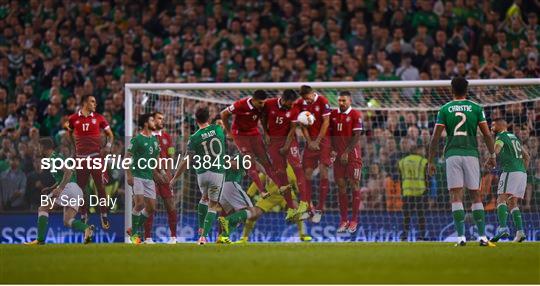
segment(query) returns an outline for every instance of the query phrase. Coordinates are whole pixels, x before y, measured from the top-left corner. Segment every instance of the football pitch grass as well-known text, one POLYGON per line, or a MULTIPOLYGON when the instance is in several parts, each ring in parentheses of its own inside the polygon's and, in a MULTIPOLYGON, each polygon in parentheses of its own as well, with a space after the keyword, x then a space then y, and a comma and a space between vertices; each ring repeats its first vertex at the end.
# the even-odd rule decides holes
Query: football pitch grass
POLYGON ((275 243, 267 244, 257 243, 241 245, 223 245, 209 244, 202 246, 191 244, 166 245, 162 244, 148 245, 111 244, 26 246, 22 245, 0 245, 0 283, 222 283, 318 283, 487 283, 540 284, 540 243, 498 243, 496 247, 479 247, 476 242, 470 242, 466 247, 455 247, 450 243, 275 243))

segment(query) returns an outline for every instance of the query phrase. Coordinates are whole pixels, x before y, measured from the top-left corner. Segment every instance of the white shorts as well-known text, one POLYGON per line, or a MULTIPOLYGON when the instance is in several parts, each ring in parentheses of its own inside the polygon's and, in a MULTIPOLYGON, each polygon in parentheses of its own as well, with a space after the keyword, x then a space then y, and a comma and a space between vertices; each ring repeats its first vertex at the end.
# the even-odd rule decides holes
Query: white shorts
POLYGON ((133 188, 133 194, 136 195, 142 195, 147 198, 156 199, 156 193, 155 182, 152 180, 145 179, 136 177, 134 177, 133 188))
POLYGON ((499 180, 498 189, 497 194, 509 194, 515 197, 523 199, 526 190, 527 182, 527 175, 525 172, 521 172, 517 171, 518 172, 505 172, 501 173, 499 180))
POLYGON ((236 211, 250 207, 254 207, 249 197, 246 193, 237 182, 224 182, 223 185, 219 200, 220 204, 227 213, 231 212, 232 210, 236 211))
MULTIPOLYGON (((82 190, 77 183, 71 182, 67 183, 64 189, 55 201, 55 205, 63 207, 69 207, 75 209, 78 213, 79 206, 83 201, 84 195, 82 190)), ((49 197, 52 197, 52 194, 49 194, 49 197)))
POLYGON ((478 158, 473 156, 452 156, 446 159, 446 171, 447 185, 448 189, 458 188, 462 188, 464 187, 470 190, 479 190, 480 186, 480 166, 478 158))
POLYGON ((217 173, 209 171, 205 172, 197 175, 197 179, 199 188, 203 196, 207 196, 210 201, 219 202, 219 194, 221 190, 224 178, 224 173, 217 173))

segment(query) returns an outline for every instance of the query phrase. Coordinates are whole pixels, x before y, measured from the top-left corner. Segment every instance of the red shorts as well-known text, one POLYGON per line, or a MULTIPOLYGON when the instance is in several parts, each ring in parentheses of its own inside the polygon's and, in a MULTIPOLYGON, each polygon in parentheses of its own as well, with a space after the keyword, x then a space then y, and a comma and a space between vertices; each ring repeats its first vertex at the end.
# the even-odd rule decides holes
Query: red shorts
POLYGON ((272 165, 277 169, 286 169, 287 165, 287 162, 291 164, 292 167, 301 166, 301 159, 298 144, 296 140, 293 140, 291 143, 288 154, 282 155, 279 151, 283 146, 285 142, 284 140, 281 140, 272 142, 271 140, 268 150, 268 153, 272 162, 272 165))
POLYGON ((360 180, 361 176, 361 172, 362 166, 361 162, 359 160, 355 160, 349 161, 347 165, 342 164, 339 160, 340 156, 337 156, 333 166, 334 178, 334 180, 343 179, 356 180, 360 180))
POLYGON ((169 184, 157 184, 156 182, 156 191, 159 196, 164 199, 172 198, 173 196, 173 194, 169 184))
MULTIPOLYGON (((233 135, 233 139, 240 152, 244 155, 251 155, 257 158, 263 158, 267 156, 261 134, 256 135, 233 135)), ((251 158, 254 159, 256 158, 251 158)))
POLYGON ((325 136, 321 141, 319 145, 320 150, 314 151, 309 149, 308 146, 305 147, 303 155, 303 161, 302 159, 304 169, 310 168, 311 169, 316 169, 319 165, 321 163, 327 166, 331 166, 331 144, 329 138, 325 136))

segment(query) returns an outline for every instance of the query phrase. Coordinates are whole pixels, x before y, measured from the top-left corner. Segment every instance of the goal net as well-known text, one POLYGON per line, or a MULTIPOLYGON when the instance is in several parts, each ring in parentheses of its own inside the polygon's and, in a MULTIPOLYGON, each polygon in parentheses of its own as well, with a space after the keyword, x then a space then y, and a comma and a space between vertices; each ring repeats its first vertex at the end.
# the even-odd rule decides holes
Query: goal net
MULTIPOLYGON (((415 205, 406 209, 411 222, 404 224, 404 206, 409 199, 402 191, 398 162, 419 146, 423 147, 425 156, 439 107, 452 99, 450 81, 417 81, 413 82, 333 82, 287 83, 165 84, 126 84, 126 143, 137 131, 137 119, 140 114, 158 111, 165 115, 164 129, 172 136, 176 155, 185 153, 188 136, 197 130, 193 114, 198 106, 208 106, 213 119, 220 111, 237 100, 251 95, 256 89, 262 89, 275 98, 288 88, 298 91, 302 84, 310 85, 315 91, 328 99, 332 108, 337 108, 337 98, 340 91, 346 90, 352 93, 353 108, 361 111, 365 130, 360 142, 363 164, 361 178, 361 195, 359 225, 355 233, 337 233, 339 218, 337 187, 334 181, 332 167, 329 172, 330 188, 322 221, 313 224, 309 219, 304 221, 307 233, 313 237, 313 241, 415 241, 420 237, 433 241, 454 241, 456 234, 452 219, 450 198, 447 189, 443 153, 444 137, 440 143, 436 158, 437 171, 435 176, 427 177, 425 190, 415 205)), ((526 193, 521 203, 525 232, 529 240, 540 240, 540 159, 538 155, 540 127, 540 79, 510 80, 470 80, 468 98, 483 105, 489 124, 493 118, 505 118, 510 124, 510 130, 518 136, 531 155, 530 163, 527 167, 528 177, 526 193)), ((176 236, 179 241, 197 241, 198 220, 196 209, 201 196, 198 187, 195 173, 190 171, 185 174, 174 189, 174 204, 178 214, 178 228, 176 236)), ((284 204, 278 203, 272 210, 261 216, 250 236, 250 241, 262 242, 269 241, 299 241, 297 224, 286 224, 284 204)), ((494 235, 497 226, 496 201, 500 168, 490 172, 482 167, 481 189, 486 215, 486 234, 490 237, 494 235)), ((166 242, 171 236, 168 224, 168 219, 162 199, 158 195, 158 207, 154 219, 151 236, 155 242, 166 242)), ((471 213, 471 197, 465 191, 466 234, 469 239, 476 239, 476 228, 471 213)), ((126 228, 131 227, 131 194, 129 186, 126 190, 126 228)), ((316 170, 312 178, 308 178, 308 183, 312 184, 314 203, 318 200, 319 176, 316 170)), ((481 163, 487 158, 488 152, 478 131, 478 138, 481 163)), ((241 185, 246 191, 252 183, 247 175, 241 185)), ((243 228, 239 227, 231 236, 232 241, 238 239, 243 228)), ((261 199, 256 192, 250 194, 254 205, 261 199)), ((214 242, 219 228, 215 226, 209 239, 214 242)), ((304 140, 300 135, 298 139, 302 150, 304 140)), ((510 216, 509 225, 513 227, 510 216)))

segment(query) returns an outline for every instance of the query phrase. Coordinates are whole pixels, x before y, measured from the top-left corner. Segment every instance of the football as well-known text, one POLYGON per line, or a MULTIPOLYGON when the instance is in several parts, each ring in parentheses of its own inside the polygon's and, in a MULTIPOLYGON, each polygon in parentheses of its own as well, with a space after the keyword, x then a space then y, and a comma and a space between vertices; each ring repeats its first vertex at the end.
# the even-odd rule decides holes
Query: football
POLYGON ((304 125, 311 125, 315 122, 315 118, 313 114, 312 114, 308 111, 304 111, 299 114, 297 119, 299 123, 300 123, 304 125))

